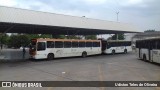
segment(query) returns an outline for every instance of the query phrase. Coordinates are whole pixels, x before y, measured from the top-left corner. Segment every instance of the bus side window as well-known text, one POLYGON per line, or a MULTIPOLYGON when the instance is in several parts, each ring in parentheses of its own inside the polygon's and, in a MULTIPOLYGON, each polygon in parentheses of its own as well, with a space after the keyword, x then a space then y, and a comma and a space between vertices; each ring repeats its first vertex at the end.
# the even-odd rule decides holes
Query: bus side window
POLYGON ((65 41, 64 44, 64 48, 71 48, 71 42, 67 41, 65 41))
POLYGON ((106 46, 108 50, 111 46, 111 43, 108 42, 106 46))
POLYGON ((158 40, 158 45, 157 46, 159 50, 160 48, 160 40, 158 40))
POLYGON ((121 46, 127 46, 128 42, 121 42, 121 46))
POLYGON ((119 42, 119 46, 126 46, 126 42, 119 42))
POLYGON ((114 42, 110 42, 110 46, 114 47, 115 46, 114 42))
POLYGON ((116 44, 116 46, 121 46, 121 42, 115 42, 116 44))
POLYGON ((114 42, 114 43, 116 47, 120 46, 121 43, 119 42, 114 42))
POLYGON ((78 42, 74 42, 76 41, 72 42, 72 46, 73 48, 77 48, 78 46, 78 42))
POLYGON ((116 46, 122 46, 123 43, 121 42, 117 42, 118 45, 116 46))
POLYGON ((125 46, 131 46, 131 42, 127 42, 127 45, 125 46))
POLYGON ((93 42, 93 47, 100 47, 100 43, 98 42, 93 42))
POLYGON ((148 43, 148 48, 151 49, 152 49, 151 43, 152 45, 151 39, 148 43))
POLYGON ((79 47, 85 47, 85 42, 79 42, 79 47))
POLYGON ((144 48, 142 46, 144 45, 142 41, 139 42, 140 48, 144 48))
POLYGON ((136 43, 136 47, 139 48, 140 48, 140 41, 137 41, 136 43))
POLYGON ((55 48, 63 48, 63 42, 61 41, 55 41, 55 48))
POLYGON ((139 41, 136 41, 136 48, 140 48, 139 45, 139 41))
POLYGON ((143 45, 142 43, 143 48, 146 48, 146 41, 143 41, 143 45))
POLYGON ((119 44, 117 45, 121 46, 125 46, 125 42, 123 43, 124 42, 119 42, 119 44))
POLYGON ((52 41, 47 41, 47 48, 54 48, 54 42, 52 41))
POLYGON ((156 44, 155 40, 152 40, 152 49, 156 49, 156 44))
POLYGON ((136 48, 140 48, 138 46, 138 42, 136 40, 136 48))
POLYGON ((147 41, 145 43, 146 47, 144 48, 149 48, 149 43, 151 42, 147 41))
POLYGON ((92 47, 92 42, 86 42, 86 47, 92 47))
POLYGON ((156 44, 156 49, 160 48, 159 47, 158 44, 159 46, 159 41, 157 40, 155 40, 156 44))
POLYGON ((146 45, 144 40, 141 44, 141 47, 144 48, 145 48, 145 44, 146 45))

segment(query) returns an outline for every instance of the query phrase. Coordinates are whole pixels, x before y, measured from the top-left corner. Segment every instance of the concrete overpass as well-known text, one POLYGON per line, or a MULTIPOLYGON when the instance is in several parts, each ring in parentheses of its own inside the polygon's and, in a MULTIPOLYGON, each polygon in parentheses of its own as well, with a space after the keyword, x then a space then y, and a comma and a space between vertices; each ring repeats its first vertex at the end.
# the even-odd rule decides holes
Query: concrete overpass
POLYGON ((134 33, 138 32, 138 29, 128 24, 117 22, 108 21, 102 20, 92 19, 84 17, 79 17, 64 15, 59 14, 51 13, 36 11, 29 10, 16 8, 0 6, 0 33, 17 33, 42 34, 65 35, 88 35, 107 34, 128 33, 134 33))

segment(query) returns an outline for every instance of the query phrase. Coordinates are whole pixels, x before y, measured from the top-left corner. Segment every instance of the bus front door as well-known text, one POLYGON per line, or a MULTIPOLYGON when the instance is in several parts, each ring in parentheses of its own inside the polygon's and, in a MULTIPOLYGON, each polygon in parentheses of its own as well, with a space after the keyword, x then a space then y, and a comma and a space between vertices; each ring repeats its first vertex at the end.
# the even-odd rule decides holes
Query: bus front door
POLYGON ((141 60, 141 49, 139 47, 139 57, 141 60))
POLYGON ((153 53, 153 62, 155 62, 160 63, 160 51, 158 50, 154 50, 152 51, 153 53))

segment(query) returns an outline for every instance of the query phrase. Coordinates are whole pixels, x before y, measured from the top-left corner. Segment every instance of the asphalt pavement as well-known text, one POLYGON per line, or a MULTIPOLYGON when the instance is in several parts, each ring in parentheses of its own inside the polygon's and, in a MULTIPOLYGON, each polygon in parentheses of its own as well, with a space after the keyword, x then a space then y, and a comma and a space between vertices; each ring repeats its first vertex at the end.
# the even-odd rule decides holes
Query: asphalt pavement
MULTIPOLYGON (((106 55, 103 55, 91 56, 84 58, 79 57, 67 58, 63 58, 51 60, 47 61, 48 60, 37 60, 31 61, 33 60, 28 60, 20 62, 10 62, 0 63, 0 81, 160 81, 160 65, 158 64, 147 62, 142 61, 137 59, 135 54, 133 53, 129 53, 127 54, 106 55)), ((28 90, 76 90, 126 90, 160 90, 160 88, 156 87, 131 87, 133 88, 127 87, 119 87, 121 88, 113 87, 95 87, 97 88, 91 87, 86 87, 88 88, 82 87, 67 87, 69 88, 61 87, 50 87, 46 88, 0 88, 0 90, 15 90, 19 89, 28 90)), ((20 53, 20 50, 17 51, 20 53)))

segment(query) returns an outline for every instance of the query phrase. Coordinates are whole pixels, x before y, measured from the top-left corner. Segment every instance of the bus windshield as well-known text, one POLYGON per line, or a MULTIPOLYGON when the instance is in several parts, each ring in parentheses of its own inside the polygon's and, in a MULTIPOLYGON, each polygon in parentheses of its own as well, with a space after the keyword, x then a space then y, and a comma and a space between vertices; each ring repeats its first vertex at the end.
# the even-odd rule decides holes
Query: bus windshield
POLYGON ((46 49, 46 43, 44 42, 38 42, 37 45, 37 51, 41 51, 46 49))

